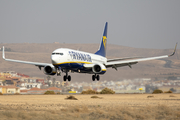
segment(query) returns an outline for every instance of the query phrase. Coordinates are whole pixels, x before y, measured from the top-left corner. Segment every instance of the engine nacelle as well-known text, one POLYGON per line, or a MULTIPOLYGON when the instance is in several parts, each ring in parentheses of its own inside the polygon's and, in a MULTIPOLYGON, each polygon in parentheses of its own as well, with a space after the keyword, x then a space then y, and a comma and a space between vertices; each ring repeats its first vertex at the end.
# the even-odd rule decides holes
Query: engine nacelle
POLYGON ((44 73, 47 75, 55 75, 57 72, 56 66, 55 68, 53 65, 49 65, 51 66, 45 66, 44 69, 44 73))
POLYGON ((92 67, 92 71, 96 74, 104 74, 106 71, 106 67, 102 64, 96 64, 92 67))

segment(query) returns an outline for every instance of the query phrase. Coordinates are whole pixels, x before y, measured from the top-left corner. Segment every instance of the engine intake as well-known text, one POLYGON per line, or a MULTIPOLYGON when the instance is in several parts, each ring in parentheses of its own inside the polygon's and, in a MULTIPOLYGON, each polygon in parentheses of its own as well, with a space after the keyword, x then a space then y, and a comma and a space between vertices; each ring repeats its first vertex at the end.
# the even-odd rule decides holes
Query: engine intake
POLYGON ((100 72, 100 74, 104 71, 105 72, 106 71, 106 67, 104 65, 100 64, 96 64, 92 67, 92 71, 97 74, 99 74, 100 72))
POLYGON ((92 70, 92 73, 99 74, 104 74, 106 72, 106 68, 103 64, 97 63, 95 64, 84 64, 83 66, 87 69, 92 70))
POLYGON ((102 70, 100 66, 101 65, 94 65, 93 68, 92 68, 94 73, 100 73, 102 70))
POLYGON ((44 73, 47 75, 55 75, 57 72, 56 66, 55 68, 52 64, 52 66, 45 66, 44 69, 44 73))

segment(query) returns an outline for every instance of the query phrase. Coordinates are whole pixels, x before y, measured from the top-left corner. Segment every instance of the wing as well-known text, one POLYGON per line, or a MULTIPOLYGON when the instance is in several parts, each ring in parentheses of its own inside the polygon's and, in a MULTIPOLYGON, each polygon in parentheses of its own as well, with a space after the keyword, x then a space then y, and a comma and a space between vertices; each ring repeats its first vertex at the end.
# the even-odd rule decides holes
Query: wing
POLYGON ((121 58, 117 59, 119 58, 114 59, 110 59, 106 61, 108 62, 104 65, 108 68, 109 67, 111 67, 117 70, 117 67, 129 66, 131 69, 131 65, 136 64, 141 61, 155 60, 156 59, 166 58, 174 55, 176 50, 177 44, 177 42, 174 50, 174 51, 171 55, 167 55, 154 57, 142 58, 135 57, 129 58, 121 58))
POLYGON ((38 68, 43 67, 44 67, 48 65, 53 65, 49 63, 42 63, 36 62, 24 61, 11 59, 6 59, 5 56, 4 49, 4 45, 3 47, 3 55, 2 56, 4 60, 14 62, 21 63, 34 65, 40 67, 38 68))
POLYGON ((107 62, 118 61, 119 61, 122 60, 120 61, 124 60, 128 60, 138 58, 143 58, 141 57, 128 57, 124 58, 118 58, 112 59, 108 59, 107 62))

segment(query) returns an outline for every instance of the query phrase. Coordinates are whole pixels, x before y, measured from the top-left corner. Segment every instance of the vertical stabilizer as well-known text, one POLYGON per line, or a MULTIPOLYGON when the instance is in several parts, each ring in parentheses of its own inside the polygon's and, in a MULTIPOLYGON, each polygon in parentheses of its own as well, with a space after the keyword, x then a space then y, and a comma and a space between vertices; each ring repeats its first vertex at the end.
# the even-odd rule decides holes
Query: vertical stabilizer
POLYGON ((101 43, 99 47, 99 50, 94 54, 100 55, 104 57, 106 57, 106 51, 107 37, 107 32, 108 26, 108 22, 106 22, 103 35, 101 43))

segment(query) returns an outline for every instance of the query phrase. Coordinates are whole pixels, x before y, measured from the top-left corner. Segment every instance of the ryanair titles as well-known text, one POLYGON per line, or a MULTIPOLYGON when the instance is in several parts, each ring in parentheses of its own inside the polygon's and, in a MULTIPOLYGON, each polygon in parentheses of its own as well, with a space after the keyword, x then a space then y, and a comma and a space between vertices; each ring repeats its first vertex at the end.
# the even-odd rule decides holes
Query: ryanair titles
POLYGON ((69 54, 73 60, 81 60, 89 62, 92 62, 91 57, 89 54, 84 54, 72 51, 69 51, 69 54))

